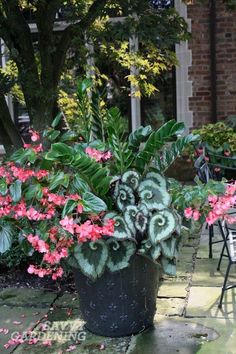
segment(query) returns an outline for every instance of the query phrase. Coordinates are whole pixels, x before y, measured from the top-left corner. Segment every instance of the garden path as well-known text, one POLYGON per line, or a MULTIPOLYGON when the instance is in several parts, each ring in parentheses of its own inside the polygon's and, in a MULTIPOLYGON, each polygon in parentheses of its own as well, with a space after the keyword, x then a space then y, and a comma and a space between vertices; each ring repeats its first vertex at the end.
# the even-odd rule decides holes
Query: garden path
MULTIPOLYGON (((34 354, 60 354, 70 352, 77 354, 96 354, 100 353, 109 354, 191 354, 195 353, 202 354, 236 354, 236 346, 235 342, 236 334, 236 306, 235 289, 227 291, 222 310, 218 310, 217 303, 218 303, 226 265, 225 260, 221 272, 216 272, 216 265, 220 249, 220 244, 214 245, 214 254, 213 259, 208 259, 208 239, 207 230, 204 229, 200 238, 196 236, 187 240, 184 244, 178 265, 176 278, 165 277, 159 291, 154 328, 136 336, 121 338, 109 338, 99 337, 83 331, 83 322, 78 317, 78 299, 73 295, 68 293, 61 296, 55 293, 32 289, 20 288, 8 288, 0 292, 0 353, 6 354, 10 353, 21 354, 26 352, 34 354), (15 334, 39 329, 46 334, 37 344, 21 344, 7 348, 3 347, 14 332, 15 334), (68 340, 67 332, 74 329, 81 328, 77 342, 68 340), (42 340, 56 339, 51 346, 42 345, 42 340)), ((236 275, 230 278, 236 282, 236 275)))

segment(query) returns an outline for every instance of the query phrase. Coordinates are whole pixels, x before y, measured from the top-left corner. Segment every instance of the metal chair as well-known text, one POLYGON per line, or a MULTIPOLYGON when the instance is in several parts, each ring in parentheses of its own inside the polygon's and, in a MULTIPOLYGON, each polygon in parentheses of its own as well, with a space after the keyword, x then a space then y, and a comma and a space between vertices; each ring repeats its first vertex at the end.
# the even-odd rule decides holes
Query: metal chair
POLYGON ((227 285, 230 271, 232 265, 236 263, 236 230, 229 229, 228 225, 224 220, 223 222, 219 222, 219 227, 224 243, 221 253, 217 268, 217 270, 220 270, 220 268, 223 257, 227 258, 229 262, 227 268, 222 289, 219 303, 218 307, 222 309, 222 304, 225 291, 236 287, 236 284, 232 285, 227 285))

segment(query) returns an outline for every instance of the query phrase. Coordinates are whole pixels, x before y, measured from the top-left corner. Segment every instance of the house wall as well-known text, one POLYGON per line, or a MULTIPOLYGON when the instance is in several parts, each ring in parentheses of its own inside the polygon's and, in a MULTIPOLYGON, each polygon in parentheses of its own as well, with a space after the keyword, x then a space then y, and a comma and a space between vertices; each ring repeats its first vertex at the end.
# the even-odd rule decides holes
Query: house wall
MULTIPOLYGON (((189 98, 189 108, 193 113, 193 127, 198 127, 205 123, 209 122, 213 119, 211 108, 212 97, 211 92, 211 62, 210 39, 210 12, 209 1, 204 4, 200 4, 193 0, 187 7, 187 16, 191 23, 192 38, 189 42, 189 48, 192 52, 192 64, 189 69, 189 80, 192 81, 192 97, 189 98)), ((228 115, 236 115, 236 21, 235 19, 236 11, 226 11, 223 0, 216 0, 216 74, 217 114, 216 121, 225 119, 228 115)))

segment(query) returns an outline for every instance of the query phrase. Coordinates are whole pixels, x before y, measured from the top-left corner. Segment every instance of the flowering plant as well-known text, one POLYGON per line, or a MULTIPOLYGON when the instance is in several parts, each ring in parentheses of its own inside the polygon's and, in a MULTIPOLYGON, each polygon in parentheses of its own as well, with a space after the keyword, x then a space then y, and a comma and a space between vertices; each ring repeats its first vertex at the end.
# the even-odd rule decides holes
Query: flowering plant
POLYGON ((194 161, 200 157, 204 158, 206 162, 209 162, 209 165, 212 166, 212 173, 214 176, 214 178, 219 180, 223 177, 230 179, 235 179, 235 173, 231 172, 236 168, 236 134, 235 130, 227 125, 223 122, 219 122, 215 124, 209 124, 205 125, 200 129, 193 130, 193 134, 199 136, 199 141, 189 145, 187 152, 189 156, 193 158, 194 161))
POLYGON ((211 180, 208 183, 204 184, 199 181, 195 186, 186 186, 182 187, 177 181, 172 181, 170 192, 173 198, 173 204, 177 210, 184 210, 184 217, 188 220, 198 221, 201 225, 206 222, 208 225, 212 225, 219 220, 225 220, 227 223, 232 224, 236 222, 236 217, 230 214, 231 209, 234 208, 236 201, 236 181, 227 185, 226 181, 219 182, 211 180))
POLYGON ((43 136, 31 129, 32 143, 17 151, 0 167, 0 254, 11 248, 12 237, 16 234, 25 253, 38 252, 41 256, 41 264, 30 264, 28 272, 42 277, 49 274, 54 280, 62 276, 64 263, 79 268, 87 276, 94 280, 103 274, 104 270, 116 271, 126 267, 134 253, 139 253, 161 264, 166 272, 175 273, 175 260, 180 242, 181 220, 177 212, 172 208, 165 178, 160 175, 183 149, 193 137, 189 136, 181 138, 179 134, 183 129, 183 124, 169 121, 156 132, 149 127, 141 127, 127 137, 119 112, 115 107, 106 112, 106 116, 100 116, 96 123, 90 125, 89 140, 82 136, 74 143, 75 136, 72 131, 62 132, 56 129, 62 115, 56 117, 50 128, 46 129, 43 136), (175 137, 179 136, 166 149, 165 144, 168 139, 175 137))

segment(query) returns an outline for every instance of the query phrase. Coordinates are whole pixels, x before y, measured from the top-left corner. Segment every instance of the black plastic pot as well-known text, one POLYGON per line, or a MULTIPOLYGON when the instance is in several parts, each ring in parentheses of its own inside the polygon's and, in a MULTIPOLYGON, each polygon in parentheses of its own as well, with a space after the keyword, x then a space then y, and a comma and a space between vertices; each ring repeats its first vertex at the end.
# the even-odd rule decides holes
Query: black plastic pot
POLYGON ((74 269, 75 280, 79 295, 80 301, 80 308, 88 330, 94 333, 102 336, 117 337, 126 336, 138 333, 153 325, 153 321, 156 308, 156 300, 160 276, 160 268, 151 261, 144 257, 135 255, 130 262, 130 266, 120 271, 113 273, 106 271, 99 279, 94 282, 85 276, 78 270, 74 269))

